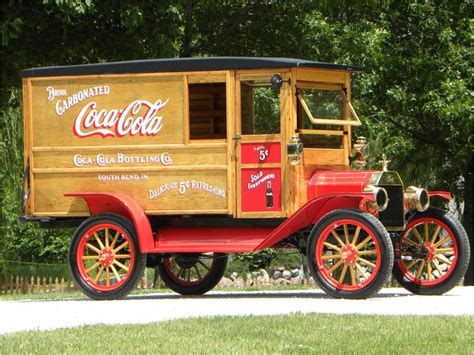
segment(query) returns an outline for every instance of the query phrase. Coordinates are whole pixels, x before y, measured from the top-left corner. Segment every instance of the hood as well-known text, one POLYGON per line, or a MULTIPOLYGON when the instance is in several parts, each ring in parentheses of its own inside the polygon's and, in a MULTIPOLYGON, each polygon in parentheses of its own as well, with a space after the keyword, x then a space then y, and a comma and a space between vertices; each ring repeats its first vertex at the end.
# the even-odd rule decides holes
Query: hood
POLYGON ((364 191, 368 185, 378 186, 381 185, 403 185, 399 175, 395 172, 369 171, 316 171, 311 177, 308 182, 308 200, 324 195, 338 193, 353 193, 364 192, 364 191))

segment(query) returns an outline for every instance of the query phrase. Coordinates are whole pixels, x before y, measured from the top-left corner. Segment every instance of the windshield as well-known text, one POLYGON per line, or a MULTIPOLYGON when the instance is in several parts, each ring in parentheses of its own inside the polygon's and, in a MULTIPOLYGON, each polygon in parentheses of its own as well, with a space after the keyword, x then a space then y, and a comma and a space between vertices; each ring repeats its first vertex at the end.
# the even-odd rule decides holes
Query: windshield
POLYGON ((325 84, 320 86, 307 84, 309 85, 298 87, 297 92, 299 111, 299 115, 301 115, 301 125, 297 128, 304 129, 320 129, 328 125, 332 126, 337 125, 344 125, 359 126, 360 122, 358 117, 350 102, 348 100, 346 94, 341 85, 331 84, 325 84))
POLYGON ((344 135, 347 134, 347 126, 359 126, 360 122, 358 117, 348 99, 344 89, 341 84, 315 83, 311 83, 299 83, 297 90, 297 125, 299 137, 306 148, 320 148, 343 149, 344 143, 344 135))

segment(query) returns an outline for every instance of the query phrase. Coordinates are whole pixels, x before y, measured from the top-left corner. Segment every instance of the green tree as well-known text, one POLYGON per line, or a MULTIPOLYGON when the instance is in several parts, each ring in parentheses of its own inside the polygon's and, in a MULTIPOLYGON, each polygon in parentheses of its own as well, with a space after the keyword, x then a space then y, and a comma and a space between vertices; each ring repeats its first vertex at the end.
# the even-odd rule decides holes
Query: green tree
MULTIPOLYGON (((426 186, 431 190, 446 190, 452 192, 458 204, 464 203, 463 223, 471 239, 471 255, 474 242, 472 235, 472 157, 474 145, 474 133, 472 76, 470 39, 472 35, 472 21, 465 15, 472 12, 472 6, 462 1, 446 1, 405 4, 401 2, 393 2, 380 17, 377 23, 385 34, 380 53, 381 57, 368 64, 368 73, 362 80, 361 90, 357 94, 364 116, 367 117, 365 131, 375 142, 376 152, 374 160, 378 160, 383 151, 392 159, 391 168, 400 172, 407 183, 426 186)), ((466 283, 473 284, 472 258, 471 266, 466 276, 466 283)))

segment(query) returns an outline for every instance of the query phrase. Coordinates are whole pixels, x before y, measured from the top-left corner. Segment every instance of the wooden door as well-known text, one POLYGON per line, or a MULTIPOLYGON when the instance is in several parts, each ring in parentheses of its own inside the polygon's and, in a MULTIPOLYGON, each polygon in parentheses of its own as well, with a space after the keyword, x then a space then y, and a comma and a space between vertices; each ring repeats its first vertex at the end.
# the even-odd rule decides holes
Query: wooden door
POLYGON ((286 164, 286 144, 284 122, 281 118, 281 113, 286 111, 286 95, 282 94, 283 90, 276 93, 269 85, 272 73, 261 75, 237 75, 236 86, 236 133, 235 140, 237 160, 236 165, 237 216, 247 218, 261 218, 282 217, 286 216, 286 199, 284 195, 288 192, 284 185, 286 164))

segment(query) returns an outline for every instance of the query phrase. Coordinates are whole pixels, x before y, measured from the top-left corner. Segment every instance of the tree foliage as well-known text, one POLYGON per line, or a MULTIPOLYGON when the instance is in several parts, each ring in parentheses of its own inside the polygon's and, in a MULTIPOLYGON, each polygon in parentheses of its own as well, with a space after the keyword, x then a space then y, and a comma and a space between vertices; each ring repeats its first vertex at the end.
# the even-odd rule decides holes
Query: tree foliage
POLYGON ((21 259, 41 255, 55 258, 62 253, 62 239, 56 243, 49 234, 31 227, 18 227, 16 218, 20 213, 17 198, 21 184, 21 110, 19 102, 20 70, 30 67, 180 56, 215 56, 220 55, 293 57, 344 64, 359 64, 366 68, 365 72, 356 76, 355 105, 365 125, 355 130, 355 135, 366 135, 372 142, 371 168, 377 168, 377 161, 383 152, 392 160, 391 168, 400 172, 407 184, 424 185, 433 190, 447 190, 453 192, 458 203, 464 203, 464 225, 472 237, 472 155, 474 142, 473 131, 472 53, 473 2, 463 0, 410 2, 400 1, 301 1, 161 0, 157 1, 69 0, 7 0, 2 2, 2 73, 0 130, 2 219, 3 242, 8 255, 21 259), (49 245, 59 245, 51 255, 44 251, 49 245))

